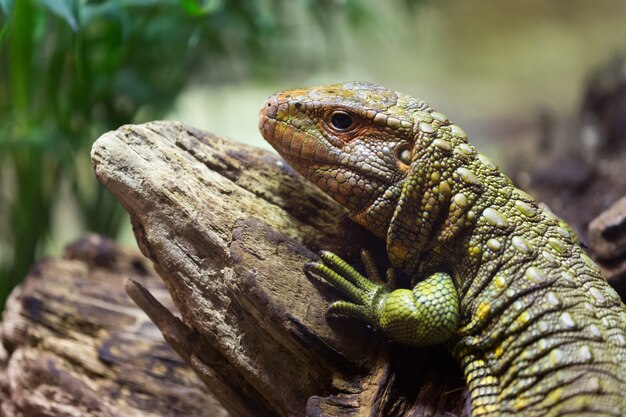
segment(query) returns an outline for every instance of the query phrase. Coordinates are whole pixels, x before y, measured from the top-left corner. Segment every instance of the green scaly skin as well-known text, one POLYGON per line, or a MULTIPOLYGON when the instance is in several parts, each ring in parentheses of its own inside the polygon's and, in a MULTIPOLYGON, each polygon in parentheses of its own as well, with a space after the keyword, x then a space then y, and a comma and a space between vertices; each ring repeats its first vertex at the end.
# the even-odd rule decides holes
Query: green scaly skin
POLYGON ((387 242, 387 256, 394 267, 416 278, 417 285, 411 290, 391 288, 380 282, 370 260, 364 258, 370 281, 333 254, 322 252, 322 261, 308 266, 309 270, 328 281, 345 294, 349 301, 338 301, 330 306, 330 313, 357 317, 379 328, 399 342, 419 346, 444 343, 461 363, 470 393, 472 416, 626 416, 626 310, 616 292, 608 285, 593 261, 585 254, 563 222, 540 207, 530 195, 516 188, 497 166, 468 143, 465 132, 425 102, 370 83, 355 82, 280 92, 269 98, 260 111, 260 132, 292 166, 347 209, 353 219, 387 242))

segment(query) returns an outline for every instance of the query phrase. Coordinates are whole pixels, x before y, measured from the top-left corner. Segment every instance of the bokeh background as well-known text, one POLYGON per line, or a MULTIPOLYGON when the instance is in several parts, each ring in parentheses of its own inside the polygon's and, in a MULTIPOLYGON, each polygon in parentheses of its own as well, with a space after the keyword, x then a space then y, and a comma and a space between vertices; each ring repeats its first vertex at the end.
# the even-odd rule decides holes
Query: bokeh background
MULTIPOLYGON (((626 3, 622 0, 519 0, 503 2, 496 0, 386 0, 0 0, 0 308, 9 291, 23 279, 34 260, 60 253, 64 245, 90 230, 134 244, 128 221, 121 207, 94 179, 89 158, 90 146, 99 135, 127 123, 138 123, 156 119, 176 119, 220 135, 267 148, 257 131, 257 110, 264 99, 276 90, 351 80, 372 81, 427 100, 467 131, 473 143, 503 166, 521 186, 546 183, 558 187, 578 187, 585 168, 595 156, 623 159, 616 150, 626 142, 626 86, 623 59, 626 52, 626 3)), ((622 192, 611 183, 595 203, 598 209, 608 205, 622 192)), ((557 195, 551 204, 558 213, 577 205, 568 196, 557 195)))

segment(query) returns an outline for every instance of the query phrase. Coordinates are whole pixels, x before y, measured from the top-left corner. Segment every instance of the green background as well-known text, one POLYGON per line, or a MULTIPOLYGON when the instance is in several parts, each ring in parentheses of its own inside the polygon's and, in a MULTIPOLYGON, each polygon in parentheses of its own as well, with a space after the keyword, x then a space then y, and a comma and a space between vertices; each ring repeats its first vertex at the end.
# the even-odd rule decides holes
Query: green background
POLYGON ((470 133, 471 141, 496 160, 512 146, 519 151, 521 164, 533 164, 523 156, 538 140, 538 119, 549 113, 564 136, 579 122, 577 116, 587 80, 602 66, 626 53, 626 2, 620 0, 580 1, 512 1, 480 0, 476 1, 272 0, 259 1, 187 0, 156 1, 0 0, 0 306, 11 289, 25 276, 30 265, 45 255, 59 255, 64 245, 88 231, 115 237, 133 245, 128 221, 122 209, 94 179, 89 158, 90 146, 99 135, 126 123, 138 123, 156 119, 176 119, 240 141, 266 147, 256 130, 258 109, 264 98, 276 90, 351 80, 372 81, 427 100, 470 133))

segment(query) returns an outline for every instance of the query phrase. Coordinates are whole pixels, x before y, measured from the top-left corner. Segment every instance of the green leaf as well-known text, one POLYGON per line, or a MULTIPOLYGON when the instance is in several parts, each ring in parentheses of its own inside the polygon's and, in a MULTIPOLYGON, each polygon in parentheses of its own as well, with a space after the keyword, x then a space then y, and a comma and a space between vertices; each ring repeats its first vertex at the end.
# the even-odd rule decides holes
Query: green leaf
POLYGON ((93 19, 104 18, 113 21, 120 21, 123 14, 120 6, 111 2, 104 2, 102 3, 86 3, 82 5, 79 10, 79 17, 83 27, 88 26, 93 19))
POLYGON ((42 4, 48 8, 51 13, 55 14, 61 18, 71 27, 73 31, 77 31, 78 27, 78 23, 75 12, 76 10, 76 4, 75 0, 40 0, 42 4))
POLYGON ((8 16, 12 6, 13 0, 0 0, 0 11, 6 15, 8 16))
POLYGON ((375 22, 376 18, 369 7, 365 5, 361 1, 357 0, 346 0, 344 5, 349 21, 352 25, 356 27, 360 26, 364 26, 368 24, 372 24, 375 22))
POLYGON ((216 12, 223 8, 224 4, 223 0, 180 0, 181 4, 186 12, 193 16, 206 16, 216 12))

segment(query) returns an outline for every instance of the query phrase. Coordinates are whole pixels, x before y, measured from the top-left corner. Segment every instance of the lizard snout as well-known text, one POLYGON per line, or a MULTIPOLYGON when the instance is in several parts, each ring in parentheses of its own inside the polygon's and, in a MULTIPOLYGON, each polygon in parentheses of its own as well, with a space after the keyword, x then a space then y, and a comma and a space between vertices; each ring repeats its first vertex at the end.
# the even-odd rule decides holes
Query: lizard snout
POLYGON ((278 101, 276 95, 273 95, 266 100, 260 108, 259 117, 259 129, 264 138, 273 146, 275 145, 276 135, 275 136, 276 119, 278 112, 278 101))
POLYGON ((277 115, 278 109, 278 101, 276 95, 273 95, 266 100, 261 107, 260 112, 260 118, 266 118, 275 119, 277 115))

